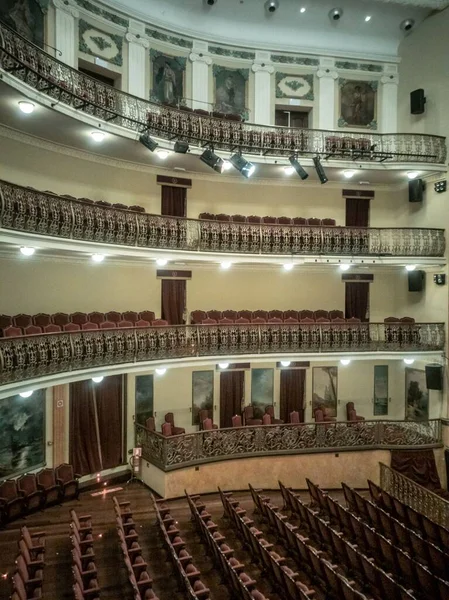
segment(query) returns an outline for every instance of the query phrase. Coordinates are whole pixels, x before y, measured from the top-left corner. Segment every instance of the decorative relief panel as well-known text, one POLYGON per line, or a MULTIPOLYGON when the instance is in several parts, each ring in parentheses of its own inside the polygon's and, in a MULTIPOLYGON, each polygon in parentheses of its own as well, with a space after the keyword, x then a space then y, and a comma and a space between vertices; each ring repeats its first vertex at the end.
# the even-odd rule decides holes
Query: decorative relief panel
POLYGON ((304 57, 288 55, 272 54, 271 56, 271 60, 273 63, 288 64, 296 65, 313 66, 319 66, 319 59, 304 57))
POLYGON ((294 75, 277 72, 276 75, 276 98, 291 98, 289 97, 299 98, 314 101, 314 95, 313 86, 314 78, 313 74, 298 75, 294 75))
POLYGON ((249 69, 231 69, 217 65, 213 65, 214 89, 214 98, 215 110, 225 114, 240 114, 244 119, 248 119, 248 111, 246 107, 247 89, 247 85, 249 74, 249 69))
POLYGON ((150 99, 153 101, 168 104, 177 104, 183 100, 184 96, 184 83, 187 57, 174 56, 166 55, 151 48, 150 53, 150 57, 152 69, 152 87, 150 93, 150 99))
POLYGON ((347 70, 357 70, 369 72, 373 72, 382 73, 383 69, 382 65, 380 65, 369 63, 359 63, 348 61, 336 61, 334 66, 338 69, 347 70))
POLYGON ((364 128, 373 130, 377 130, 377 96, 378 80, 370 81, 350 80, 339 78, 339 89, 340 93, 339 102, 339 113, 338 126, 342 128, 364 128))
POLYGON ((101 8, 88 0, 75 0, 78 6, 90 12, 95 15, 103 18, 111 22, 126 28, 128 28, 129 24, 129 20, 101 8))
POLYGON ((251 52, 249 51, 229 48, 216 46, 209 46, 209 52, 210 52, 219 56, 223 56, 241 59, 246 60, 254 60, 256 55, 255 52, 251 52))
POLYGON ((122 67, 123 61, 123 37, 121 36, 105 32, 99 29, 95 26, 83 20, 79 20, 79 51, 96 57, 100 57, 112 64, 122 67))
POLYGON ((164 32, 156 29, 150 28, 146 28, 145 31, 146 35, 151 38, 185 48, 193 48, 193 41, 189 39, 181 38, 177 36, 172 35, 168 32, 164 32))

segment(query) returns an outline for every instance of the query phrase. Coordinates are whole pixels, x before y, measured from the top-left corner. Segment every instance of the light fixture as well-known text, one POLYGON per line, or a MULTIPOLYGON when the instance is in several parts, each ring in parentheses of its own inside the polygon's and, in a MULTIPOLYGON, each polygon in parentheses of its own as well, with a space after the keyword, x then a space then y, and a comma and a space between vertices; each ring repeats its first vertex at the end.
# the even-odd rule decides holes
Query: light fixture
POLYGON ((346 263, 344 264, 340 264, 339 267, 341 271, 345 271, 349 270, 351 265, 346 263))
POLYGON ((329 18, 332 22, 336 22, 340 20, 343 15, 343 9, 339 8, 334 8, 330 10, 328 14, 329 18))
POLYGON ((26 114, 30 114, 34 112, 35 108, 35 106, 32 102, 26 101, 19 101, 18 104, 21 111, 26 114))
POLYGON ((355 175, 356 171, 354 170, 344 170, 343 172, 343 176, 347 179, 349 179, 353 177, 355 175))
POLYGON ((105 376, 95 376, 97 377, 92 377, 92 381, 95 383, 101 383, 103 381, 104 377, 105 376))
POLYGON ((21 248, 20 246, 20 252, 25 256, 32 256, 35 252, 35 248, 33 247, 22 246, 21 248))
POLYGON ((295 171, 294 167, 292 166, 284 166, 284 171, 286 175, 290 175, 294 173, 295 171))
POLYGON ((415 270, 416 269, 416 265, 406 265, 406 270, 410 272, 415 270))
POLYGON ((280 361, 281 366, 283 367, 287 367, 291 365, 291 361, 280 361))
POLYGON ((164 149, 158 149, 156 153, 160 159, 164 160, 168 157, 170 153, 168 150, 164 149))
POLYGON ((232 164, 228 160, 224 160, 223 163, 223 171, 227 171, 231 169, 232 168, 232 164))
POLYGON ((292 263, 285 263, 284 262, 283 267, 285 271, 290 271, 294 268, 294 264, 292 263))
POLYGON ((323 167, 320 160, 319 156, 315 156, 317 157, 313 157, 313 161, 318 177, 320 180, 321 184, 324 184, 328 182, 328 179, 326 175, 323 167))
POLYGON ((434 184, 434 191, 437 193, 441 193, 446 192, 447 188, 447 182, 446 180, 442 180, 437 182, 434 184))
POLYGON ((348 366, 351 362, 351 360, 349 359, 341 359, 340 362, 342 366, 348 366))
POLYGON ((294 170, 295 170, 301 179, 304 180, 308 178, 308 174, 301 165, 295 155, 293 155, 289 157, 289 161, 294 170))
POLYGON ((369 22, 371 19, 372 18, 371 15, 367 15, 366 17, 365 15, 365 22, 369 22))
POLYGON ((156 374, 161 376, 165 374, 167 370, 165 367, 160 367, 162 368, 156 368, 155 370, 156 374))
POLYGON ((156 264, 161 267, 167 265, 168 261, 167 259, 160 258, 156 260, 156 264))
POLYGON ((409 171, 411 172, 407 172, 407 176, 409 180, 412 180, 416 178, 419 174, 419 172, 415 171, 409 171))
POLYGON ((224 170, 229 168, 232 166, 227 160, 226 162, 228 166, 225 168, 225 161, 214 153, 213 149, 207 148, 200 157, 203 162, 217 172, 220 173, 224 170))
POLYGON ((91 136, 95 142, 100 143, 104 140, 105 136, 105 133, 102 131, 96 130, 91 132, 91 136))
POLYGON ((29 391, 19 393, 19 395, 23 398, 28 398, 33 394, 33 390, 29 390, 29 391))
POLYGON ((228 261, 225 261, 221 263, 221 269, 225 270, 229 269, 232 265, 232 263, 228 261))
POLYGON ((273 14, 279 7, 279 0, 266 0, 265 4, 265 8, 268 13, 273 14))
POLYGON ((174 145, 174 149, 175 153, 185 154, 187 153, 189 149, 189 144, 185 141, 180 140, 176 141, 174 145))
POLYGON ((218 363, 219 368, 224 370, 228 368, 229 367, 229 363, 218 363))
POLYGON ((245 177, 248 178, 253 174, 256 168, 254 164, 246 160, 240 153, 235 153, 230 159, 231 164, 245 177))
POLYGON ((408 32, 414 27, 415 23, 414 19, 404 19, 400 24, 400 29, 406 32, 408 32))
POLYGON ((301 7, 300 12, 300 13, 304 13, 306 12, 306 8, 305 7, 301 7))
POLYGON ((405 364, 410 365, 414 363, 414 359, 412 358, 404 358, 403 360, 405 364))
POLYGON ((104 260, 105 256, 105 255, 97 253, 94 254, 93 253, 91 257, 93 262, 100 263, 104 260))
POLYGON ((141 134, 139 138, 140 143, 141 143, 148 149, 152 152, 160 145, 147 134, 141 134))

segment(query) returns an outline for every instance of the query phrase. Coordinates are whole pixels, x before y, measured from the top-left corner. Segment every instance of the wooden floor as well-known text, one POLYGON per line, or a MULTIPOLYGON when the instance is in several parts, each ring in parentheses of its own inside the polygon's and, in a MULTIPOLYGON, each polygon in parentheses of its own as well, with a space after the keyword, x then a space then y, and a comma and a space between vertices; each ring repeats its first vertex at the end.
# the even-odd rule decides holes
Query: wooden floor
MULTIPOLYGON (((118 499, 130 501, 134 519, 138 526, 139 540, 144 557, 148 563, 150 574, 154 581, 153 588, 161 600, 181 600, 185 596, 177 590, 171 563, 167 562, 150 500, 150 491, 142 484, 135 482, 128 485, 116 484, 123 489, 113 493, 92 497, 92 490, 81 493, 78 501, 74 500, 45 510, 10 524, 0 534, 0 600, 7 600, 11 593, 11 582, 20 534, 20 527, 26 525, 32 530, 43 530, 46 534, 46 545, 43 594, 46 600, 59 600, 72 599, 71 547, 69 521, 69 511, 73 508, 81 515, 91 514, 93 528, 96 563, 102 599, 133 600, 120 548, 112 502, 112 496, 116 495, 118 499)), ((202 573, 202 581, 211 589, 211 600, 233 600, 226 586, 222 582, 191 521, 187 500, 183 498, 169 502, 172 516, 178 520, 178 526, 197 567, 202 573)), ((202 495, 209 512, 230 546, 234 548, 236 557, 249 567, 245 571, 256 580, 258 589, 272 600, 283 600, 283 596, 277 595, 255 564, 251 564, 248 552, 244 549, 227 521, 223 520, 223 508, 218 494, 202 495)), ((237 492, 233 495, 252 516, 254 506, 249 492, 237 492)), ((281 491, 274 491, 269 493, 272 501, 282 506, 281 491)), ((332 496, 341 499, 340 492, 335 492, 332 496)), ((305 491, 302 496, 308 502, 308 495, 305 491)), ((280 548, 279 553, 286 555, 285 549, 280 548)), ((266 538, 271 540, 265 525, 266 538)))

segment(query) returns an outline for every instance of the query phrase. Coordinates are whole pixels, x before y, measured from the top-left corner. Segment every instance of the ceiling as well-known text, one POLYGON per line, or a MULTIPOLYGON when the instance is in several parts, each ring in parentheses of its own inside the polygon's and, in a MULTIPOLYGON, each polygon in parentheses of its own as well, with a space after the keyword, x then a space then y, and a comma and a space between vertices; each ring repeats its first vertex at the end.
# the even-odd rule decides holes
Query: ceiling
POLYGON ((447 0, 400 0, 396 2, 387 0, 281 0, 278 10, 271 15, 264 9, 264 0, 215 0, 215 5, 209 6, 205 0, 109 0, 103 4, 163 28, 196 38, 238 46, 298 52, 310 52, 340 56, 357 56, 371 59, 397 56, 398 45, 405 35, 399 26, 404 19, 413 18, 417 26, 433 9, 443 8, 448 4, 447 0), (331 22, 327 12, 336 7, 343 9, 343 17, 337 22, 331 22), (365 22, 366 15, 371 16, 371 21, 365 22), (306 8, 302 14, 300 8, 306 8))

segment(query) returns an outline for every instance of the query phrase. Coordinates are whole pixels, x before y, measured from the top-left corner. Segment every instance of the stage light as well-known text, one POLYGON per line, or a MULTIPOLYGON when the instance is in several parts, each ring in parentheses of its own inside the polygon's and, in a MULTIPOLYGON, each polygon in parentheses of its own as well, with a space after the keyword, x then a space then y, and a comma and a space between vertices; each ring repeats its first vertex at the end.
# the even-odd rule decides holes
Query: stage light
POLYGON ((224 160, 223 163, 223 171, 227 171, 231 169, 232 168, 232 164, 228 160, 224 160))
POLYGON ((100 263, 104 261, 105 255, 95 253, 97 254, 92 254, 92 256, 91 257, 93 262, 100 263))
POLYGON ((29 391, 19 393, 19 395, 23 398, 28 398, 33 394, 33 390, 29 390, 29 391))
POLYGON ((218 363, 219 368, 224 370, 228 368, 229 367, 229 363, 218 363))
POLYGON ((407 172, 407 176, 409 180, 412 180, 418 177, 419 173, 420 172, 414 171, 410 171, 412 172, 407 172))
POLYGON ((22 254, 25 256, 32 256, 35 252, 35 248, 31 247, 22 246, 20 249, 21 254, 22 254))
POLYGON ((187 142, 178 140, 179 141, 176 141, 174 145, 174 149, 175 153, 177 153, 186 154, 187 153, 189 149, 189 145, 187 142))
POLYGON ((141 143, 148 149, 152 152, 160 145, 147 134, 141 134, 139 138, 140 143, 141 143))
POLYGON ((24 101, 19 101, 18 105, 21 111, 26 114, 30 114, 35 111, 35 106, 32 102, 24 101))
POLYGON ((170 153, 168 150, 164 149, 160 149, 155 153, 163 160, 164 160, 168 157, 170 153))
POLYGON ((96 130, 91 132, 91 136, 94 141, 98 143, 100 143, 104 140, 105 136, 105 133, 101 131, 96 130))
POLYGON ((290 175, 294 173, 295 171, 294 167, 292 166, 284 166, 284 171, 286 175, 290 175))
POLYGON ((101 383, 103 381, 104 377, 105 376, 95 376, 97 377, 92 377, 92 381, 95 383, 101 383))
POLYGON ((232 262, 226 261, 225 261, 221 263, 221 269, 225 270, 229 269, 232 265, 232 262))
POLYGON ((289 161, 294 170, 295 170, 301 179, 304 180, 308 178, 308 174, 301 165, 297 159, 295 155, 293 155, 289 157, 289 161))
MULTIPOLYGON (((200 157, 200 161, 201 160, 215 171, 221 174, 224 169, 225 171, 225 161, 215 154, 212 149, 206 149, 200 157)), ((230 163, 226 163, 231 167, 230 163)))
POLYGON ((284 263, 283 267, 285 271, 290 271, 294 268, 294 264, 292 263, 284 263))
POLYGON ((165 374, 167 370, 166 368, 162 367, 160 368, 156 368, 155 370, 156 374, 161 376, 165 374))
POLYGON ((339 267, 341 271, 345 271, 349 270, 351 265, 349 264, 340 264, 339 267))
POLYGON ((291 365, 291 361, 281 361, 280 363, 282 367, 287 367, 291 365))
POLYGON ((412 358, 404 358, 403 360, 406 365, 410 365, 414 363, 414 359, 412 358))
POLYGON ((235 153, 230 159, 231 164, 245 177, 248 178, 254 173, 255 169, 255 165, 245 159, 240 153, 235 153))
POLYGON ((328 180, 323 167, 320 160, 319 156, 315 156, 317 157, 313 157, 313 161, 316 171, 317 174, 320 180, 321 184, 325 184, 328 180))
POLYGON ((346 179, 350 179, 351 178, 355 175, 356 171, 354 170, 346 170, 342 172, 344 173, 343 174, 346 179))
POLYGON ((349 359, 341 359, 340 362, 342 366, 348 366, 351 362, 351 360, 349 359))
POLYGON ((156 262, 157 265, 162 267, 163 266, 167 265, 168 261, 169 260, 165 259, 159 258, 161 259, 157 259, 156 262))
POLYGON ((416 265, 406 265, 406 270, 410 272, 415 270, 416 269, 416 265))

